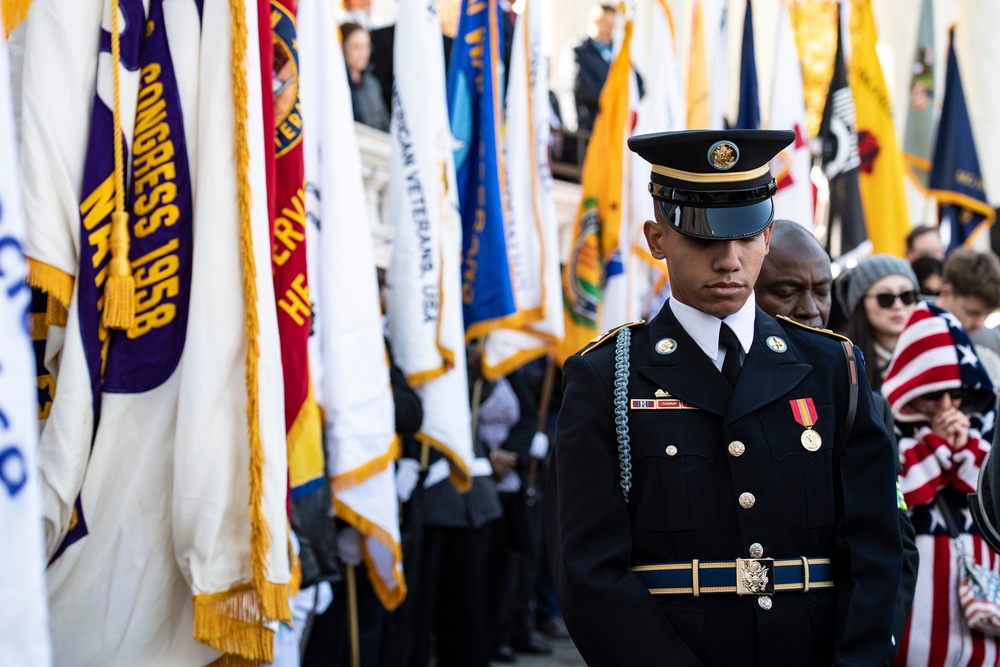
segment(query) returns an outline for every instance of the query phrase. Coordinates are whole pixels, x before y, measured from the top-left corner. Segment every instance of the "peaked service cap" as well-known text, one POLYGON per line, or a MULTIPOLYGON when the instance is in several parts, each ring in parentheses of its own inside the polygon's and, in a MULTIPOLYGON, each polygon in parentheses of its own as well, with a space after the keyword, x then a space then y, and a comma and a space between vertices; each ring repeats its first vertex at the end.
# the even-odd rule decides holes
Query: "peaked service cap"
POLYGON ((628 139, 629 148, 653 165, 648 188, 665 221, 680 233, 690 237, 709 240, 728 240, 752 237, 766 230, 775 216, 772 199, 777 190, 768 162, 795 139, 794 131, 760 130, 690 130, 633 136, 628 139))

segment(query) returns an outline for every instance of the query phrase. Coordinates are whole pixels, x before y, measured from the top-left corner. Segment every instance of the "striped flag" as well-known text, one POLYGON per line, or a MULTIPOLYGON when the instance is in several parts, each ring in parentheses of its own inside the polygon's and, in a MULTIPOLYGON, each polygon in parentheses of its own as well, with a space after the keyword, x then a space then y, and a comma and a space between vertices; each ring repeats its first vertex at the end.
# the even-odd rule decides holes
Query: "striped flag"
POLYGON ((550 112, 548 94, 548 79, 542 47, 541 16, 546 0, 528 0, 515 26, 505 116, 506 162, 510 212, 506 245, 518 312, 523 314, 524 324, 517 328, 502 328, 487 335, 483 357, 483 367, 486 377, 492 379, 505 375, 520 366, 549 352, 565 334, 562 310, 557 221, 548 152, 550 129, 550 112))
POLYGON ((25 230, 22 214, 15 133, 9 83, 10 71, 6 41, 0 37, 0 258, 4 269, 0 272, 0 536, 0 652, 0 664, 11 667, 49 667, 51 660, 44 568, 41 495, 37 458, 38 432, 35 404, 36 385, 33 375, 35 360, 29 329, 28 311, 32 301, 31 290, 25 282, 27 265, 22 252, 25 230))
POLYGON ((776 219, 792 220, 812 230, 814 221, 813 195, 810 174, 812 162, 803 89, 802 73, 787 4, 781 3, 778 9, 778 18, 775 57, 768 128, 777 130, 792 129, 796 135, 794 142, 779 153, 770 163, 770 168, 775 177, 778 190, 773 199, 776 219))
POLYGON ((622 271, 619 239, 623 194, 623 144, 632 112, 630 105, 630 86, 633 75, 630 60, 632 23, 630 19, 626 24, 622 46, 612 63, 600 97, 599 109, 583 166, 581 202, 574 227, 571 254, 563 273, 563 294, 566 332, 564 341, 554 355, 559 364, 580 349, 597 334, 605 288, 611 276, 622 271))
POLYGON ((322 407, 329 474, 333 484, 335 513, 365 536, 363 554, 368 575, 382 604, 390 610, 402 603, 406 590, 403 578, 394 461, 398 454, 394 421, 395 417, 383 334, 370 226, 364 192, 360 152, 354 127, 351 95, 331 4, 322 0, 299 0, 302 108, 307 122, 304 141, 307 190, 306 210, 316 242, 310 252, 309 271, 318 296, 314 301, 317 358, 311 361, 320 368, 317 392, 322 407))
POLYGON ((954 29, 951 30, 949 44, 945 94, 930 177, 928 194, 938 201, 938 222, 947 251, 971 243, 976 233, 994 223, 995 212, 987 199, 966 103, 960 70, 954 46, 954 29))
POLYGON ((905 238, 910 229, 909 214, 905 190, 904 162, 896 137, 887 88, 876 51, 877 38, 870 0, 854 0, 851 15, 852 55, 849 74, 856 107, 861 164, 859 183, 869 239, 874 253, 886 253, 901 257, 905 254, 905 238))
POLYGON ((387 316, 395 361, 421 398, 424 416, 418 439, 443 453, 450 463, 452 480, 460 490, 471 486, 472 447, 464 331, 461 308, 461 229, 444 80, 444 62, 440 21, 434 4, 415 0, 401 1, 394 46, 395 73, 390 138, 389 218, 396 228, 393 256, 387 272, 387 316))

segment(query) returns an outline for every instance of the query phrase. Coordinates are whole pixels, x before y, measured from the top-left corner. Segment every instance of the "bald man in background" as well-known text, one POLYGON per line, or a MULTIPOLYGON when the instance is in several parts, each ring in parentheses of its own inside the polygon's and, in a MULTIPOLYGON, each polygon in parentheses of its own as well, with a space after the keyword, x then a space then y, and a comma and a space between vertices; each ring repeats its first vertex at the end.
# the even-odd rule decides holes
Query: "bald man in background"
MULTIPOLYGON (((765 256, 754 290, 756 303, 764 312, 774 317, 782 316, 814 328, 826 327, 832 304, 832 281, 831 262, 826 252, 809 230, 797 223, 787 220, 774 220, 769 253, 765 256)), ((919 557, 914 540, 915 532, 905 506, 899 509, 900 530, 904 549, 904 560, 896 602, 893 629, 893 646, 885 664, 892 665, 896 650, 908 623, 915 588, 919 557)), ((888 403, 880 394, 874 393, 873 398, 876 410, 881 416, 890 434, 894 434, 894 423, 888 403)), ((897 447, 896 455, 898 473, 899 468, 897 447)), ((893 445, 898 447, 894 436, 893 445)))

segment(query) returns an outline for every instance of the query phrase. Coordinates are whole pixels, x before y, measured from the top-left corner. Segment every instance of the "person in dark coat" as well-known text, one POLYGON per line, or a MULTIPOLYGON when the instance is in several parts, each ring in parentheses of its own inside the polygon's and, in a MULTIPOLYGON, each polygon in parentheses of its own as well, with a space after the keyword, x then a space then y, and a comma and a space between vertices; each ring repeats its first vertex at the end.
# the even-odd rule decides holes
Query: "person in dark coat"
POLYGON ((372 41, 370 33, 363 27, 355 23, 348 22, 341 25, 341 30, 345 62, 351 94, 354 119, 358 122, 385 132, 389 131, 389 110, 385 102, 381 85, 371 67, 372 41))
MULTIPOLYGON (((754 292, 757 305, 771 317, 784 316, 810 327, 826 327, 832 306, 832 274, 830 258, 812 233, 800 224, 787 220, 776 220, 773 225, 769 251, 762 265, 754 292)), ((915 530, 904 503, 896 508, 905 557, 895 604, 892 646, 884 664, 892 665, 906 629, 913 601, 920 558, 915 541, 915 530)), ((902 472, 895 432, 895 424, 889 404, 881 394, 873 393, 872 398, 877 412, 891 437, 896 464, 897 475, 902 472)))
MULTIPOLYGON (((612 35, 616 18, 617 10, 614 4, 599 3, 592 6, 588 35, 573 49, 575 72, 573 89, 576 105, 578 131, 591 133, 599 108, 599 98, 608 75, 613 55, 612 35)), ((636 71, 639 98, 644 94, 642 78, 636 71)))
POLYGON ((875 412, 856 349, 839 336, 768 316, 754 304, 753 287, 769 244, 775 186, 767 162, 795 138, 791 131, 732 130, 665 133, 632 137, 628 146, 651 163, 655 220, 643 226, 652 257, 667 260, 673 295, 651 322, 626 325, 600 338, 564 363, 564 395, 557 428, 546 512, 547 544, 566 625, 588 665, 879 665, 890 651, 895 598, 903 556, 898 520, 894 461, 888 433, 875 412))

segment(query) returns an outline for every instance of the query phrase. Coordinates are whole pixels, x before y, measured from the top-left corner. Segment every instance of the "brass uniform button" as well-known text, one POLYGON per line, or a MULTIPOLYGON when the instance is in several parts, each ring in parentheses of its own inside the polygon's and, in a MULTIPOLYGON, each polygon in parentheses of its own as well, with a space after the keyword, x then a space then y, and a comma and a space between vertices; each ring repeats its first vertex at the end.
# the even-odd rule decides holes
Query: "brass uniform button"
POLYGON ((760 595, 757 600, 760 608, 766 611, 771 609, 773 604, 771 597, 767 595, 760 595))
POLYGON ((668 456, 673 457, 678 453, 678 448, 674 445, 670 445, 666 447, 665 452, 668 456))
POLYGON ((741 442, 737 440, 731 442, 728 446, 728 453, 734 457, 738 457, 742 455, 745 451, 745 445, 741 442))
POLYGON ((749 552, 751 558, 757 559, 762 557, 764 552, 763 548, 760 544, 756 542, 750 545, 749 552))
POLYGON ((753 507, 755 503, 755 498, 753 494, 748 492, 740 493, 739 499, 739 503, 741 507, 745 509, 749 509, 753 507))

